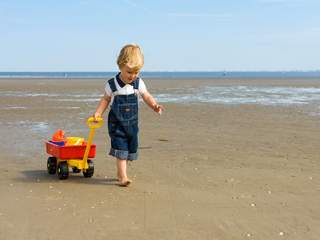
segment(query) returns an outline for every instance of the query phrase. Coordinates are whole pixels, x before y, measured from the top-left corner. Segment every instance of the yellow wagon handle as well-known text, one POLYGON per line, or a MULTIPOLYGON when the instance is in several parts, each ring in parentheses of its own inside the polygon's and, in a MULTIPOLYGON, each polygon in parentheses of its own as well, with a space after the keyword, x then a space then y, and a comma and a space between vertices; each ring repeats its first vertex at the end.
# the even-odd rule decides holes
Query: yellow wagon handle
POLYGON ((89 117, 87 121, 87 125, 89 126, 90 130, 89 136, 88 139, 87 144, 84 155, 83 160, 84 165, 84 170, 85 172, 88 168, 88 164, 87 161, 90 149, 94 135, 94 132, 96 128, 100 128, 103 124, 103 118, 99 118, 95 119, 94 117, 89 117))
POLYGON ((89 127, 90 128, 95 128, 93 129, 100 128, 102 126, 104 121, 103 122, 103 118, 97 118, 95 119, 94 117, 90 117, 89 119, 88 117, 87 124, 89 127))

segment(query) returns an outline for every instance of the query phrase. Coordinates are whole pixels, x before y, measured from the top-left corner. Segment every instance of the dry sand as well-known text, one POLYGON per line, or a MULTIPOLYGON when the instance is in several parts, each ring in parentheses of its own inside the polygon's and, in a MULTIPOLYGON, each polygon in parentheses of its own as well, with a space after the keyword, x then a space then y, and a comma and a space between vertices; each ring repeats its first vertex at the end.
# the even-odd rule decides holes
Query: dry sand
MULTIPOLYGON (((0 150, 0 240, 45 239, 192 239, 279 239, 316 240, 320 238, 320 161, 320 118, 308 115, 298 107, 270 107, 258 105, 178 104, 165 104, 166 112, 160 117, 142 105, 140 116, 140 159, 129 166, 128 172, 134 182, 127 189, 116 186, 115 160, 105 154, 110 144, 105 128, 97 131, 94 142, 98 145, 95 162, 95 175, 90 179, 84 179, 81 174, 71 174, 68 180, 61 181, 55 176, 48 175, 46 169, 46 155, 43 141, 55 130, 62 128, 70 135, 87 136, 88 130, 84 124, 85 120, 95 109, 97 102, 64 102, 60 105, 41 95, 30 97, 0 97, 0 124, 1 143, 0 150)), ((43 92, 58 92, 67 95, 75 91, 86 93, 101 91, 103 82, 91 80, 56 81, 34 80, 0 80, 1 91, 43 92)), ((151 92, 163 92, 166 88, 181 84, 194 86, 196 81, 152 81, 148 84, 151 92)), ((237 80, 226 83, 222 81, 203 81, 207 84, 252 84, 244 80, 237 80)), ((296 80, 282 84, 304 86, 305 82, 296 80)), ((257 80, 256 84, 279 84, 275 82, 257 80)), ((318 81, 309 81, 308 86, 320 86, 318 81)))

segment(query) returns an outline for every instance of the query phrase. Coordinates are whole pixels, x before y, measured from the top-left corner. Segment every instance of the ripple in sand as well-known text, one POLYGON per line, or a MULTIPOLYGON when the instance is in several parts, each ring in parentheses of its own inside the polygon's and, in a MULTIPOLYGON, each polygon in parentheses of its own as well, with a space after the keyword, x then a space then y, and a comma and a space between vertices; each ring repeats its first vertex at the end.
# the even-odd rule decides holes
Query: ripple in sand
POLYGON ((152 147, 150 146, 143 146, 139 147, 139 149, 152 149, 152 147))
POLYGON ((160 139, 157 140, 159 141, 166 142, 170 141, 168 139, 164 139, 160 138, 160 139))

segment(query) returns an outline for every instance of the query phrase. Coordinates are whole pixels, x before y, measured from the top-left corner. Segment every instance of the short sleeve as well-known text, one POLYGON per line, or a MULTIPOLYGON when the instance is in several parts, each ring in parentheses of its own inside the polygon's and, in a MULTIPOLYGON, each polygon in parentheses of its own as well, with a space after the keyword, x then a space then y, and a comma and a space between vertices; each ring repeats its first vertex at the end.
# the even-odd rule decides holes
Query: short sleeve
POLYGON ((111 97, 112 95, 112 91, 108 82, 108 80, 105 85, 105 93, 106 95, 111 97))
POLYGON ((144 82, 140 77, 139 84, 139 91, 140 95, 142 95, 146 93, 147 91, 147 90, 146 86, 144 82))

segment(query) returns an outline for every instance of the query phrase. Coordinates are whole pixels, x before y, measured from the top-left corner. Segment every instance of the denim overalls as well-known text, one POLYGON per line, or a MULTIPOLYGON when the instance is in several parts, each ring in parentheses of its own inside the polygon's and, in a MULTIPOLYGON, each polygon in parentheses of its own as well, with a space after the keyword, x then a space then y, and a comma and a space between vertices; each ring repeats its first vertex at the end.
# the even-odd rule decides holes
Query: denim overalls
POLYGON ((139 87, 139 77, 132 83, 135 93, 127 95, 117 95, 117 88, 115 82, 119 76, 119 74, 114 78, 107 81, 114 95, 113 100, 109 114, 108 121, 109 135, 111 139, 111 148, 109 154, 119 159, 130 160, 136 160, 138 157, 137 148, 138 150, 138 130, 139 132, 138 123, 138 94, 137 94, 139 87))

